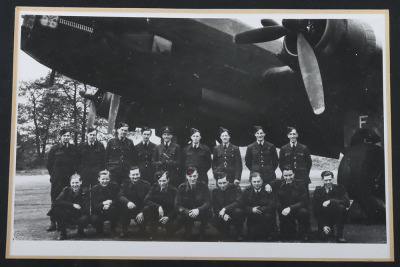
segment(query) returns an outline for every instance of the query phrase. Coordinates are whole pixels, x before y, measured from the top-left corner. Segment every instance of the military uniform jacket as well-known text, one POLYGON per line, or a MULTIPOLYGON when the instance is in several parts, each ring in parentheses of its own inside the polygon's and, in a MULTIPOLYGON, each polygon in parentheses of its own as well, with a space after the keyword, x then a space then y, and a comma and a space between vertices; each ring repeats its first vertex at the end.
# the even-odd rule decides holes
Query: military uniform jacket
POLYGON ((111 182, 106 186, 104 187, 99 184, 98 184, 91 189, 91 201, 92 211, 95 212, 99 212, 103 211, 103 202, 107 200, 111 200, 113 201, 111 205, 112 206, 116 206, 118 192, 119 192, 119 185, 113 182, 111 182))
POLYGON ((193 190, 190 186, 187 181, 179 186, 177 192, 175 200, 175 206, 178 212, 182 212, 186 213, 190 210, 195 209, 199 209, 200 213, 211 209, 211 195, 209 191, 208 186, 203 183, 198 182, 193 190))
POLYGON ((78 148, 79 160, 79 171, 80 171, 85 168, 91 168, 95 169, 99 171, 105 169, 104 156, 105 158, 105 149, 102 143, 98 141, 95 141, 93 145, 89 145, 88 142, 83 143, 79 144, 78 148))
POLYGON ((144 200, 146 196, 150 189, 150 185, 147 181, 139 180, 137 184, 133 184, 130 180, 126 180, 121 187, 119 192, 118 195, 118 201, 123 205, 121 206, 126 207, 129 202, 133 202, 137 207, 137 208, 140 212, 144 207, 144 200))
POLYGON ((68 144, 68 147, 64 146, 60 144, 55 144, 50 150, 48 154, 48 158, 47 162, 46 167, 50 175, 50 179, 51 183, 60 183, 66 186, 69 184, 69 179, 78 169, 78 155, 76 147, 72 144, 68 144))
POLYGON ((257 195, 253 187, 250 187, 245 190, 242 195, 242 205, 247 213, 252 213, 252 209, 256 206, 259 206, 259 210, 261 210, 263 214, 264 213, 271 213, 275 212, 276 205, 276 201, 275 194, 271 193, 267 193, 262 187, 260 191, 257 195))
POLYGON ((113 138, 108 141, 106 149, 105 157, 105 161, 107 165, 107 170, 111 171, 118 168, 129 168, 137 163, 137 155, 134 146, 133 141, 126 137, 123 141, 118 138, 113 138))
POLYGON ((306 146, 297 142, 296 148, 293 150, 290 143, 282 147, 279 154, 279 166, 282 171, 284 165, 289 165, 293 167, 295 171, 295 180, 300 181, 311 183, 309 176, 310 170, 311 170, 312 162, 309 150, 306 146))
POLYGON ((149 141, 147 148, 143 143, 143 142, 138 143, 135 147, 136 151, 138 155, 138 166, 144 168, 152 167, 152 157, 154 153, 156 146, 155 144, 149 141))
POLYGON ((170 172, 170 176, 174 179, 176 179, 179 171, 179 167, 181 164, 182 155, 181 148, 178 144, 171 142, 167 150, 163 142, 162 144, 156 146, 153 156, 152 161, 157 170, 167 170, 170 172), (172 177, 172 176, 176 176, 176 177, 172 177))
POLYGON ((77 194, 74 193, 71 187, 65 187, 58 197, 57 198, 54 205, 47 215, 51 216, 54 215, 54 209, 57 208, 62 208, 72 210, 78 214, 83 215, 89 215, 90 213, 90 196, 88 191, 84 190, 81 187, 80 189, 77 193, 77 194), (81 207, 81 209, 75 209, 72 204, 79 204, 81 207))
POLYGON ((184 169, 191 166, 196 167, 199 173, 199 176, 203 175, 207 175, 208 170, 211 168, 211 156, 210 149, 205 145, 201 144, 196 148, 194 148, 192 144, 185 146, 182 153, 183 157, 182 161, 184 166, 184 169))
POLYGON ((275 171, 278 166, 278 156, 274 145, 265 141, 264 141, 261 147, 258 142, 254 142, 247 147, 245 159, 245 164, 250 169, 250 173, 255 172, 259 172, 263 176, 267 176, 262 178, 268 181, 272 181, 276 178, 275 171))
POLYGON ((350 206, 350 202, 347 193, 345 189, 342 185, 337 185, 333 184, 332 187, 328 194, 324 186, 317 186, 314 192, 313 197, 313 202, 314 208, 319 209, 317 208, 322 208, 322 203, 330 199, 330 203, 328 207, 331 206, 339 205, 340 204, 346 206, 344 207, 348 207, 350 206))
POLYGON ((294 180, 291 184, 286 184, 285 180, 281 179, 277 179, 272 182, 271 185, 273 191, 276 194, 278 202, 278 210, 280 211, 290 206, 291 211, 296 212, 302 208, 308 208, 309 197, 308 188, 302 182, 298 182, 294 180))
POLYGON ((167 191, 161 191, 161 187, 157 184, 153 184, 150 190, 146 196, 144 202, 145 202, 145 206, 148 206, 157 210, 160 206, 163 208, 164 212, 164 216, 171 218, 172 218, 176 215, 175 204, 175 200, 177 189, 169 184, 166 190, 167 191))
POLYGON ((221 209, 225 208, 227 212, 232 211, 236 208, 240 207, 241 203, 241 197, 242 193, 240 187, 238 187, 232 184, 228 184, 227 188, 224 192, 219 188, 217 188, 212 191, 212 202, 214 213, 214 214, 218 214, 219 213, 221 209))
POLYGON ((223 145, 221 144, 216 146, 215 147, 213 153, 212 169, 214 171, 218 170, 226 172, 228 175, 228 180, 234 180, 236 179, 240 181, 242 172, 242 161, 239 149, 238 147, 231 144, 225 150, 223 145))

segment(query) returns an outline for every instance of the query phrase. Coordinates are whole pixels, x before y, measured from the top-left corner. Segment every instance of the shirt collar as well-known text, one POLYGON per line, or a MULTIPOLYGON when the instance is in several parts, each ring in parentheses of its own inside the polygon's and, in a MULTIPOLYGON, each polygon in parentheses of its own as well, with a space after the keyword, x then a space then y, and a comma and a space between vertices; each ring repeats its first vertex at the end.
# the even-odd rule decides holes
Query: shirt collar
POLYGON ((257 141, 257 143, 263 145, 264 143, 264 139, 263 141, 259 142, 261 141, 257 141))
POLYGON ((189 190, 193 190, 197 187, 195 186, 192 188, 188 182, 184 182, 186 183, 186 192, 191 191, 189 190))
POLYGON ((294 146, 292 145, 297 146, 297 140, 294 144, 290 143, 290 146, 292 147, 294 146))

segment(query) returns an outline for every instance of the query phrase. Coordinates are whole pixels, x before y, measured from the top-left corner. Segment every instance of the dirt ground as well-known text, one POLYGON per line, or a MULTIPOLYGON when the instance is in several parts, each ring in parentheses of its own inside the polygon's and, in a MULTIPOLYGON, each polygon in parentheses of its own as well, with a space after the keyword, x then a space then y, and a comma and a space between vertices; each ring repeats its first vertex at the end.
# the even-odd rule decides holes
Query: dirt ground
MULTIPOLYGON (((13 238, 20 240, 56 240, 58 236, 58 232, 47 232, 46 230, 49 225, 49 219, 46 214, 50 208, 50 189, 49 176, 46 170, 41 169, 22 172, 18 172, 13 180, 15 187, 14 216, 14 221, 13 238)), ((386 243, 386 229, 385 225, 377 225, 347 224, 345 227, 345 237, 349 243, 386 243)), ((332 170, 336 175, 339 162, 340 160, 317 157, 313 157, 313 168, 311 172, 311 177, 312 183, 310 187, 311 195, 316 186, 321 184, 320 174, 322 170, 332 170)), ((90 226, 85 229, 86 237, 82 238, 85 240, 122 240, 116 237, 111 239, 108 235, 101 236, 97 236, 94 227, 90 226)), ((219 241, 220 237, 215 229, 210 225, 207 229, 207 241, 219 241)), ((245 188, 250 185, 248 180, 249 174, 249 170, 244 166, 242 177, 241 187, 245 188)), ((137 227, 131 226, 132 235, 128 238, 123 240, 146 240, 147 239, 137 235, 137 227)), ((69 239, 74 240, 82 240, 76 236, 76 229, 69 229, 69 239)), ((209 185, 210 189, 215 188, 215 181, 210 170, 209 174, 210 180, 209 185)), ((173 241, 179 241, 183 240, 183 230, 177 233, 173 241)), ((316 222, 312 218, 311 223, 313 233, 317 230, 316 222)), ((312 235, 309 242, 320 242, 318 238, 312 235)), ((160 228, 160 235, 158 240, 164 240, 165 234, 160 228)), ((278 237, 271 242, 281 242, 278 237)), ((277 169, 277 178, 282 174, 277 169)), ((108 222, 105 226, 105 231, 108 232, 108 222)), ((298 242, 295 240, 290 240, 286 242, 298 242)))

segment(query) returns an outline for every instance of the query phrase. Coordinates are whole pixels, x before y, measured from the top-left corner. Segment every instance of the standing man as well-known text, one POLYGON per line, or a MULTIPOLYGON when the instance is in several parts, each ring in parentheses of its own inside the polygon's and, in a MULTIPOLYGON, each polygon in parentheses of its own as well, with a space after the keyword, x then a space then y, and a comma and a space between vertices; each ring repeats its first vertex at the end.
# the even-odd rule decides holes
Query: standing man
POLYGON ((212 165, 213 172, 224 172, 227 174, 227 178, 230 183, 233 183, 238 186, 241 180, 242 168, 242 160, 239 149, 238 147, 230 143, 230 133, 227 129, 220 127, 220 136, 222 143, 214 147, 212 165))
POLYGON ((181 148, 178 144, 171 142, 173 135, 173 128, 169 126, 165 126, 160 129, 162 136, 162 143, 156 146, 152 159, 153 165, 156 169, 156 171, 162 170, 164 171, 168 171, 168 175, 170 180, 170 184, 175 187, 179 186, 182 181, 179 171, 179 167, 181 166, 181 162, 182 156, 181 148))
POLYGON ((137 155, 134 146, 133 141, 127 138, 128 130, 128 125, 120 121, 117 125, 117 136, 109 140, 107 144, 105 156, 105 160, 107 168, 111 175, 111 181, 121 185, 123 181, 127 178, 131 166, 135 165, 137 160, 137 155))
POLYGON ((140 171, 142 179, 150 183, 151 185, 154 181, 154 168, 152 164, 152 157, 154 153, 156 145, 154 143, 150 142, 150 138, 152 134, 152 132, 150 128, 146 127, 144 127, 141 131, 143 139, 142 142, 138 143, 135 147, 138 157, 138 164, 140 171))
POLYGON ((317 186, 314 192, 313 199, 314 215, 318 223, 318 229, 322 240, 326 240, 328 236, 333 235, 333 226, 336 225, 336 241, 339 243, 347 243, 343 236, 344 225, 347 218, 347 208, 351 205, 345 189, 342 185, 332 184, 334 177, 333 173, 329 171, 324 171, 321 175, 324 185, 322 186, 317 186))
POLYGON ((214 214, 214 219, 215 225, 218 231, 225 237, 229 237, 230 231, 230 227, 233 226, 235 233, 235 237, 237 241, 243 241, 243 232, 244 214, 241 208, 241 198, 242 192, 240 187, 234 185, 228 182, 226 173, 216 173, 215 177, 217 186, 212 192, 212 202, 214 214))
POLYGON ((169 179, 166 172, 160 171, 155 174, 155 179, 158 183, 153 184, 144 201, 145 202, 144 215, 149 224, 150 236, 149 235, 150 240, 157 236, 157 226, 161 226, 165 227, 168 237, 172 237, 171 228, 172 222, 176 216, 176 210, 174 205, 177 189, 169 184, 169 179))
MULTIPOLYGON (((70 183, 70 177, 77 171, 78 159, 78 155, 76 147, 70 143, 71 134, 71 130, 65 128, 60 130, 59 134, 60 136, 60 143, 52 146, 48 154, 48 158, 47 162, 46 167, 50 175, 51 191, 51 201, 53 206, 57 198, 62 191, 64 187, 67 187, 70 183)), ((51 224, 47 231, 53 231, 57 230, 56 223, 54 216, 50 216, 51 224)))
POLYGON ((82 180, 78 174, 73 174, 70 179, 70 186, 65 187, 55 201, 55 202, 48 214, 49 216, 53 216, 57 221, 59 227, 60 233, 58 240, 65 240, 67 237, 66 225, 78 225, 78 235, 83 238, 84 234, 84 228, 89 224, 90 218, 90 200, 89 193, 85 190, 81 188, 82 180))
POLYGON ((144 200, 146 196, 150 189, 150 185, 148 182, 141 180, 141 176, 139 168, 135 166, 130 169, 129 176, 130 180, 125 180, 122 186, 118 195, 118 200, 121 205, 121 218, 122 230, 121 237, 127 237, 131 218, 133 218, 136 224, 139 225, 139 230, 142 235, 146 232, 144 220, 145 220, 143 212, 144 204, 144 200))
POLYGON ((256 172, 260 173, 262 179, 265 184, 269 183, 276 179, 275 171, 278 166, 278 155, 276 149, 274 145, 270 143, 265 141, 265 129, 260 126, 254 126, 255 129, 254 132, 256 138, 256 142, 253 143, 248 146, 246 151, 245 162, 246 165, 250 171, 250 173, 256 172))
POLYGON ((200 131, 192 127, 190 131, 191 135, 192 143, 188 145, 184 148, 182 153, 183 159, 182 161, 185 169, 192 166, 198 170, 199 177, 199 181, 205 183, 208 187, 208 177, 207 173, 211 166, 211 156, 210 149, 206 145, 200 144, 201 136, 200 131))
POLYGON ((116 235, 116 228, 118 220, 118 215, 117 195, 119 191, 119 185, 113 182, 110 182, 110 174, 108 170, 99 171, 98 184, 92 188, 91 193, 91 203, 92 213, 90 218, 91 220, 91 224, 95 226, 97 234, 103 234, 104 230, 104 221, 110 221, 110 233, 112 237, 116 235))
POLYGON ((280 151, 279 156, 279 166, 281 171, 285 165, 290 165, 293 169, 295 174, 296 180, 301 182, 307 186, 311 183, 310 177, 309 176, 312 164, 312 162, 309 150, 305 145, 301 144, 297 141, 298 137, 297 129, 293 127, 287 127, 287 134, 289 140, 290 140, 289 144, 283 146, 280 151))
POLYGON ((185 238, 190 240, 194 237, 192 233, 195 221, 200 221, 199 235, 199 239, 202 240, 205 238, 205 230, 212 216, 211 205, 211 195, 207 185, 198 181, 198 173, 196 167, 189 167, 186 171, 186 177, 187 181, 179 186, 178 189, 175 200, 175 207, 178 213, 173 228, 173 234, 183 226, 185 227, 185 238))
POLYGON ((304 241, 309 241, 308 232, 310 225, 310 217, 308 209, 309 195, 307 184, 295 180, 295 174, 291 165, 282 166, 282 173, 283 179, 277 179, 271 183, 272 190, 277 196, 279 203, 277 211, 279 215, 280 227, 281 233, 284 239, 296 238, 296 220, 298 225, 298 238, 304 241))
POLYGON ((97 184, 97 180, 99 172, 105 169, 104 156, 105 158, 105 150, 104 145, 100 142, 96 140, 97 135, 97 131, 94 127, 87 128, 86 138, 86 142, 79 144, 78 148, 79 160, 79 173, 82 179, 82 187, 90 188, 97 184))
POLYGON ((249 240, 257 240, 262 239, 271 240, 272 236, 271 235, 274 228, 276 208, 276 203, 275 194, 267 193, 262 187, 263 181, 259 173, 255 172, 250 175, 250 179, 251 187, 246 189, 243 193, 242 197, 242 201, 247 218, 248 236, 249 240))

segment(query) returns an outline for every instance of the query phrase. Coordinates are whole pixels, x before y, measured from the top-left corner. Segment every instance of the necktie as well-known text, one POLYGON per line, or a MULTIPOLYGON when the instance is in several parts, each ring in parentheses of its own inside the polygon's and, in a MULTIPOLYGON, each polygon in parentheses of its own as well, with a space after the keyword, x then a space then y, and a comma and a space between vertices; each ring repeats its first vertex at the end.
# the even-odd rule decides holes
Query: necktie
POLYGON ((148 147, 148 142, 146 142, 145 144, 146 150, 148 147))
POLYGON ((224 149, 226 150, 227 149, 227 145, 224 145, 224 149))
POLYGON ((168 149, 169 146, 167 142, 165 145, 166 150, 167 149, 168 149))
POLYGON ((259 142, 260 149, 262 146, 262 142, 259 142))

